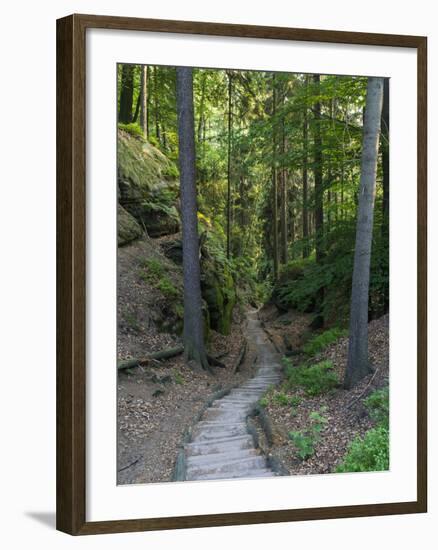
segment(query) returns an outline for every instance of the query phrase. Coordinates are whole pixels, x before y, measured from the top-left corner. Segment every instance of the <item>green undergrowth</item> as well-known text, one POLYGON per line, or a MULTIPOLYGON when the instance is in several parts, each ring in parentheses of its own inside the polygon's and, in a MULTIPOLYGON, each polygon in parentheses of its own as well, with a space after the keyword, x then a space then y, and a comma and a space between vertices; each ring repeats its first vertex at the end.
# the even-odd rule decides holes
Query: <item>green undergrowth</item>
POLYGON ((375 427, 367 431, 363 437, 356 437, 350 444, 347 452, 342 462, 336 469, 337 473, 354 472, 381 471, 388 470, 390 461, 389 452, 389 388, 385 387, 372 393, 368 398, 364 400, 364 404, 370 416, 376 423, 375 427))
MULTIPOLYGON (((307 258, 292 260, 282 267, 278 281, 274 287, 272 296, 275 302, 283 309, 295 309, 306 312, 315 312, 322 315, 326 326, 336 325, 348 326, 352 279, 352 269, 354 257, 356 217, 338 222, 327 237, 324 258, 318 263, 313 251, 307 258)), ((380 213, 376 212, 373 231, 373 241, 370 274, 369 305, 369 319, 377 318, 387 312, 387 290, 389 282, 389 260, 387 239, 382 237, 380 213)), ((298 241, 294 244, 296 257, 301 256, 303 242, 298 241)))
POLYGON ((323 415, 327 409, 323 407, 318 411, 313 411, 308 415, 309 422, 307 430, 289 432, 289 437, 296 449, 298 457, 305 460, 314 455, 316 444, 321 440, 321 433, 325 427, 328 421, 323 415))
POLYGON ((143 268, 140 272, 140 278, 161 292, 164 297, 168 299, 175 299, 181 296, 181 291, 177 289, 167 274, 164 266, 159 260, 153 259, 144 259, 140 262, 143 268))
POLYGON ((304 353, 310 356, 314 356, 322 351, 329 345, 333 343, 338 340, 338 339, 347 335, 347 331, 338 327, 334 327, 323 332, 311 338, 303 347, 304 353))
POLYGON ((326 393, 339 385, 339 379, 337 375, 333 370, 333 363, 330 361, 324 361, 309 366, 303 365, 297 367, 293 366, 289 358, 284 357, 283 362, 285 366, 285 388, 292 389, 302 388, 307 396, 315 396, 326 393))
POLYGON ((157 186, 163 180, 175 178, 178 174, 177 170, 174 164, 158 149, 145 140, 136 130, 136 125, 131 124, 129 125, 119 125, 118 139, 117 144, 118 168, 119 178, 123 180, 128 181, 137 188, 144 188, 151 190, 157 186))

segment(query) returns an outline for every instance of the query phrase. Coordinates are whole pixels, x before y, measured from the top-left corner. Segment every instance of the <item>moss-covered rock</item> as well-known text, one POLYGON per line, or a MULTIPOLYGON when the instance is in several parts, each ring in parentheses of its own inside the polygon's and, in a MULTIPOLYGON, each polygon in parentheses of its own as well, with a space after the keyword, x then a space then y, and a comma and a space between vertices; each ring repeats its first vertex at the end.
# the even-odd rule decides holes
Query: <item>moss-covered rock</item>
POLYGON ((118 246, 123 246, 142 236, 143 232, 142 228, 140 226, 134 217, 130 214, 119 204, 118 209, 117 215, 118 217, 117 221, 118 237, 118 246))
POLYGON ((234 307, 236 303, 237 299, 233 277, 229 268, 225 263, 220 263, 210 258, 203 261, 202 268, 202 293, 203 297, 207 303, 210 317, 210 327, 225 335, 230 334, 234 307))
POLYGON ((140 137, 119 128, 118 135, 118 195, 120 204, 142 225, 146 228, 150 237, 157 237, 178 232, 180 228, 180 217, 177 209, 179 189, 179 184, 175 177, 175 167, 171 161, 156 148, 140 137))

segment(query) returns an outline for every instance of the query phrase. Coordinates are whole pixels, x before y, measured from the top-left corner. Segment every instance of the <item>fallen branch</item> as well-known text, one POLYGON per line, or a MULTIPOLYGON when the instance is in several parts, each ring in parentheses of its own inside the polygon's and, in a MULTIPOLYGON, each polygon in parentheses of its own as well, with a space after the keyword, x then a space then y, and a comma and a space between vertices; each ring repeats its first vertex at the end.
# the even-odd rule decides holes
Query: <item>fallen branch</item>
POLYGON ((122 361, 119 362, 117 366, 118 370, 128 369, 131 368, 138 367, 151 361, 157 361, 167 359, 181 354, 184 350, 184 346, 177 346, 172 348, 169 348, 152 353, 147 356, 143 358, 134 358, 122 361))
POLYGON ((118 473, 123 471, 129 468, 138 463, 141 457, 139 457, 131 463, 126 466, 123 467, 117 470, 118 473))
POLYGON ((346 410, 350 409, 356 402, 360 400, 367 391, 371 385, 376 376, 378 372, 380 367, 377 367, 372 376, 369 382, 363 391, 345 407, 346 410))

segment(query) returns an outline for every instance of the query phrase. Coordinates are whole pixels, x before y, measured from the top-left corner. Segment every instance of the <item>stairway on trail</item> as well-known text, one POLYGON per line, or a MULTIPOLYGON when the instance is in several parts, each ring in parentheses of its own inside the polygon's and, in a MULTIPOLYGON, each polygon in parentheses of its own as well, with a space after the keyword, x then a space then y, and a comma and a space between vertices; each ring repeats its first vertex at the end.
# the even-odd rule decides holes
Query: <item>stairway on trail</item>
POLYGON ((203 480, 271 477, 276 475, 269 466, 266 458, 255 447, 253 438, 247 431, 246 418, 252 411, 257 402, 269 386, 277 384, 281 379, 281 366, 277 354, 262 328, 255 311, 248 314, 247 338, 257 350, 257 372, 255 376, 230 392, 224 397, 217 400, 209 407, 193 430, 191 442, 185 445, 186 467, 186 480, 203 480))

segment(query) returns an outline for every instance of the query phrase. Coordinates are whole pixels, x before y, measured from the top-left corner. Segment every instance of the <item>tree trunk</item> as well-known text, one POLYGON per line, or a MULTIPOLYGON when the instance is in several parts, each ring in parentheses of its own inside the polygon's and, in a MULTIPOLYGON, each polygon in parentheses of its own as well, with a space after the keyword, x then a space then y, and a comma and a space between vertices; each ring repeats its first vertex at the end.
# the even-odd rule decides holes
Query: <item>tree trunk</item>
POLYGON ((145 92, 146 110, 146 137, 148 141, 150 136, 151 120, 151 107, 152 93, 149 92, 148 86, 151 81, 150 74, 151 74, 150 67, 146 65, 146 83, 145 92))
POLYGON ((275 73, 273 73, 272 78, 272 127, 273 141, 272 145, 273 149, 272 176, 272 190, 273 212, 273 251, 274 273, 274 281, 278 280, 279 266, 278 241, 278 193, 277 170, 277 130, 275 118, 276 114, 276 103, 277 99, 276 94, 276 82, 275 73))
POLYGON ((157 142, 160 143, 160 132, 159 109, 158 86, 158 75, 157 68, 155 65, 154 70, 154 103, 155 125, 155 130, 157 142))
POLYGON ((124 64, 122 67, 121 88, 119 112, 119 122, 127 124, 131 123, 132 121, 133 94, 134 84, 134 65, 124 64))
POLYGON ((383 183, 383 199, 382 203, 383 217, 383 224, 388 223, 389 213, 389 128, 390 124, 389 117, 389 78, 385 78, 384 80, 383 101, 381 123, 381 144, 383 183))
POLYGON ((197 140, 198 144, 201 144, 202 138, 202 132, 205 127, 204 116, 205 103, 206 85, 206 80, 207 74, 205 71, 202 73, 201 88, 201 98, 200 102, 199 115, 197 135, 197 140))
MULTIPOLYGON (((323 167, 321 125, 321 104, 319 96, 314 105, 314 179, 315 207, 314 211, 315 217, 315 227, 316 259, 319 264, 322 260, 324 255, 323 244, 324 241, 323 236, 323 214, 323 167)), ((320 93, 320 75, 314 75, 313 78, 315 86, 315 93, 318 97, 320 93)))
POLYGON ((228 72, 228 155, 227 178, 227 248, 227 257, 229 260, 231 253, 231 184, 231 175, 232 166, 231 162, 232 146, 232 74, 228 72))
POLYGON ((147 125, 148 115, 147 83, 147 66, 141 66, 140 93, 140 119, 139 123, 145 137, 147 137, 148 133, 147 125))
MULTIPOLYGON (((383 88, 383 101, 381 123, 381 144, 382 166, 382 184, 383 188, 382 211, 382 218, 381 235, 384 240, 389 241, 389 196, 390 174, 389 151, 389 143, 390 137, 389 132, 390 128, 389 107, 389 78, 385 78, 383 88)), ((389 288, 385 286, 383 307, 385 312, 387 312, 389 308, 389 288)))
POLYGON ((368 79, 365 120, 364 121, 360 184, 353 274, 350 319, 350 329, 348 359, 344 382, 345 388, 350 388, 370 372, 370 368, 368 356, 368 310, 370 267, 373 225, 373 220, 379 140, 382 106, 383 84, 383 78, 372 77, 368 79))
MULTIPOLYGON (((281 153, 282 157, 281 164, 282 165, 281 172, 281 187, 280 219, 281 253, 281 260, 283 264, 286 264, 288 259, 288 244, 287 221, 287 207, 288 203, 287 180, 287 173, 285 167, 284 168, 285 141, 284 115, 282 115, 281 126, 281 153)), ((282 94, 282 106, 284 106, 284 94, 282 94)))
POLYGON ((199 241, 197 226, 197 212, 195 166, 195 147, 193 93, 193 69, 185 67, 177 67, 177 102, 178 124, 181 208, 182 228, 184 301, 184 329, 183 333, 184 349, 186 360, 194 360, 204 368, 209 369, 204 340, 201 288, 200 283, 199 241))
MULTIPOLYGON (((315 92, 317 99, 314 105, 314 199, 315 248, 317 264, 322 264, 324 257, 324 219, 323 198, 324 194, 323 173, 322 138, 321 131, 321 102, 319 97, 320 93, 320 75, 314 75, 315 92)), ((318 292, 316 305, 322 326, 324 322, 323 316, 324 300, 325 290, 322 285, 318 292)))
MULTIPOLYGON (((139 117, 140 110, 141 96, 141 83, 140 85, 140 89, 139 93, 137 97, 136 105, 134 113, 132 117, 132 122, 135 123, 136 123, 139 117)), ((141 66, 140 69, 141 71, 141 66)))
POLYGON ((307 258, 310 254, 309 247, 309 227, 308 204, 308 119, 307 96, 307 91, 309 79, 307 74, 305 78, 306 96, 306 101, 303 114, 303 155, 302 178, 302 191, 303 195, 302 218, 302 225, 304 245, 303 246, 303 258, 307 258))

